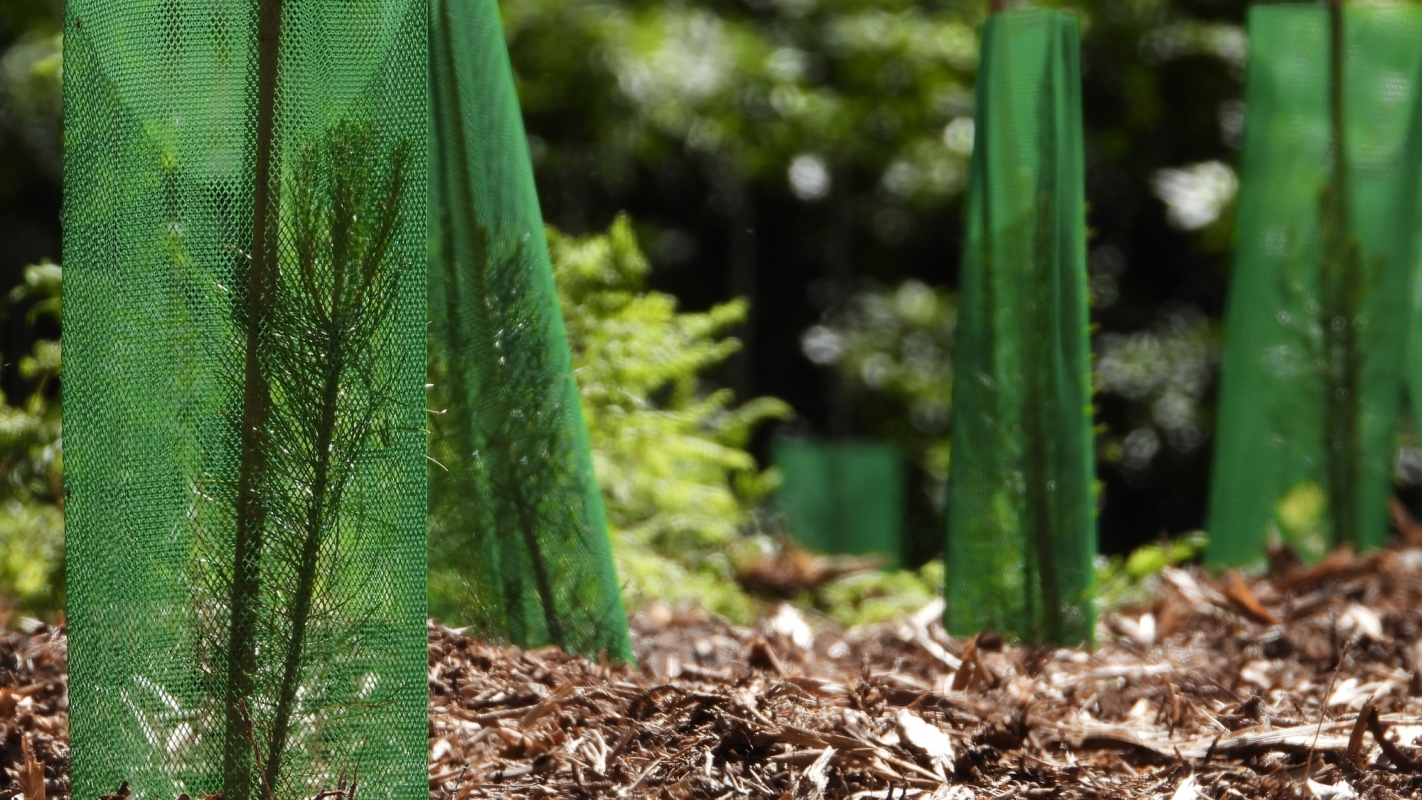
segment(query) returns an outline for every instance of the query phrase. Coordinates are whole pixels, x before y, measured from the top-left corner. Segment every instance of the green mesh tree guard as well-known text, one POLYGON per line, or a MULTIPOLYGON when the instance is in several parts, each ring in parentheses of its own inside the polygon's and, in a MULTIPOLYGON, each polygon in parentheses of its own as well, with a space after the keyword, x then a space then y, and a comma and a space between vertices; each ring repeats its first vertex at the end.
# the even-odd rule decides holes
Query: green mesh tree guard
POLYGON ((1416 218, 1414 213, 1422 145, 1417 113, 1422 64, 1422 10, 1398 7, 1348 9, 1342 20, 1340 105, 1332 101, 1330 12, 1322 6, 1255 6, 1249 15, 1250 54, 1246 90, 1249 108, 1238 219, 1238 239, 1226 327, 1221 399, 1208 529, 1210 563, 1246 565, 1263 561, 1267 541, 1276 534, 1307 559, 1317 558, 1336 542, 1370 547, 1384 542, 1398 414, 1416 218), (1335 163, 1335 126, 1342 129, 1344 161, 1335 163))
POLYGON ((968 189, 951 431, 953 448, 948 487, 945 626, 957 634, 989 629, 1033 643, 1077 643, 1091 640, 1095 533, 1089 361, 1085 275, 1085 228, 1078 20, 1048 9, 995 14, 984 27, 977 85, 974 148, 968 189))
POLYGON ((819 552, 837 554, 879 554, 885 557, 885 568, 897 567, 903 558, 904 496, 905 479, 903 459, 895 446, 870 442, 816 442, 781 439, 774 446, 773 460, 783 479, 775 497, 785 517, 788 530, 802 545, 819 552))
POLYGON ((127 781, 136 799, 222 792, 227 800, 310 798, 359 772, 360 793, 370 798, 420 797, 426 793, 425 462, 427 11, 424 0, 240 0, 236 2, 68 0, 65 30, 65 411, 73 794, 93 799, 127 781))
POLYGON ((588 440, 548 253, 514 82, 495 0, 431 0, 430 69, 432 91, 430 317, 430 464, 429 593, 432 614, 485 635, 532 647, 555 642, 571 652, 631 658, 627 621, 613 565, 600 491, 593 475, 588 440))

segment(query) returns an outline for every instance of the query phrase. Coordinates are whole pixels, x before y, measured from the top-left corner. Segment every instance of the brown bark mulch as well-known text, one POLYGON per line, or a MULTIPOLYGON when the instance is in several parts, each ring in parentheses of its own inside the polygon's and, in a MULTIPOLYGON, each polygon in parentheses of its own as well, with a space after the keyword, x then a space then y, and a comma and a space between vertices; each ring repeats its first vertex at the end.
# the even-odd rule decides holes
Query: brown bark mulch
MULTIPOLYGON (((1268 578, 1211 577, 1195 569, 1165 571, 1153 606, 1115 613, 1102 622, 1102 645, 1095 653, 1005 646, 995 637, 953 638, 943 634, 935 607, 897 622, 844 633, 824 624, 814 633, 795 612, 787 610, 751 629, 737 628, 695 613, 641 612, 634 619, 638 667, 608 666, 547 649, 528 651, 480 644, 432 622, 430 629, 430 800, 510 797, 1008 800, 1149 797, 1189 800, 1253 798, 1403 798, 1422 790, 1422 549, 1403 549, 1357 558, 1343 550, 1311 569, 1279 559, 1268 578)), ((40 627, 28 634, 0 632, 0 800, 25 797, 19 778, 28 738, 49 800, 69 798, 63 630, 40 627)))

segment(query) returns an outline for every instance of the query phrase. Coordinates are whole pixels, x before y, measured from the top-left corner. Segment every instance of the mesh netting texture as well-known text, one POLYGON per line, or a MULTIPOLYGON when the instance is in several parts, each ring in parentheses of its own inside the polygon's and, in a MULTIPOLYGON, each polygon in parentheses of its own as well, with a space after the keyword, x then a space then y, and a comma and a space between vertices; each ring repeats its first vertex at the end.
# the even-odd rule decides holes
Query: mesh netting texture
POLYGON ((1208 524, 1210 563, 1250 565, 1264 561, 1267 542, 1277 535, 1306 559, 1318 559, 1336 542, 1372 547, 1384 543, 1402 377, 1414 256, 1416 189, 1422 157, 1418 88, 1422 83, 1422 10, 1402 7, 1348 9, 1342 16, 1340 57, 1331 65, 1333 22, 1323 6, 1278 5, 1251 8, 1249 19, 1250 56, 1246 85, 1249 114, 1245 134, 1236 252, 1227 313, 1220 410, 1208 524), (1345 159, 1336 160, 1340 135, 1345 159), (1342 72, 1335 95, 1334 70, 1342 72))
POLYGON ((424 0, 248 0, 244 2, 68 0, 65 32, 65 415, 73 793, 96 798, 127 781, 135 797, 310 798, 359 772, 360 792, 372 798, 423 797, 427 781, 425 593, 426 464, 425 410, 427 11, 424 0))
POLYGON ((469 626, 477 634, 530 647, 556 643, 568 651, 625 660, 631 657, 627 623, 611 554, 602 499, 593 474, 587 434, 549 258, 513 77, 495 0, 431 0, 432 147, 430 292, 430 437, 429 592, 431 612, 448 623, 469 626))
POLYGON ((774 463, 783 478, 775 498, 785 517, 788 531, 803 545, 818 552, 836 554, 882 554, 885 568, 897 567, 904 558, 904 463, 899 451, 894 445, 870 442, 817 442, 784 440, 774 443, 774 463))
POLYGON ((1050 9, 998 13, 984 25, 976 92, 975 147, 970 170, 953 395, 952 458, 948 486, 945 626, 963 635, 988 628, 1030 643, 1073 644, 1091 640, 1095 527, 1085 271, 1085 227, 1078 21, 1073 17, 1050 9))

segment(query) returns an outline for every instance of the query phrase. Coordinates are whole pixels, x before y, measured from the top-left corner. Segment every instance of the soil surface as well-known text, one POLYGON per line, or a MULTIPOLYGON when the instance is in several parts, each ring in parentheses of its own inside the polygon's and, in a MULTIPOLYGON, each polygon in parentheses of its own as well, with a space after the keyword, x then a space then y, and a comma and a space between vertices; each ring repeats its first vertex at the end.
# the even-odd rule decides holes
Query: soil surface
MULTIPOLYGON (((1114 613, 1103 621, 1097 651, 1011 647, 989 634, 970 640, 944 635, 935 606, 898 622, 849 632, 807 622, 787 606, 752 630, 734 627, 696 613, 642 612, 634 617, 638 667, 607 666, 547 649, 532 651, 481 644, 430 623, 430 799, 445 800, 492 797, 849 798, 976 800, 1160 797, 1181 800, 1241 798, 1403 798, 1422 791, 1422 549, 1401 549, 1357 559, 1345 550, 1308 569, 1279 556, 1269 576, 1212 578, 1193 568, 1163 572, 1153 606, 1114 613)), ((33 628, 0 636, 0 800, 24 797, 40 765, 48 800, 69 799, 65 643, 62 629, 33 628), (24 770, 24 738, 33 752, 28 785, 18 779, 24 770)))

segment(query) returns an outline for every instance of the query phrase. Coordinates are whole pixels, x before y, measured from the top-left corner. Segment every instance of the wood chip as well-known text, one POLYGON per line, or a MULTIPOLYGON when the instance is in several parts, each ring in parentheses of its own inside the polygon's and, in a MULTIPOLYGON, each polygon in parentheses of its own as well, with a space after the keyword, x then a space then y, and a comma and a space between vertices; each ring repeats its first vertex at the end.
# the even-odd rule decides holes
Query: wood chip
POLYGON ((46 794, 43 768, 34 755, 28 735, 21 735, 22 761, 17 774, 16 780, 23 794, 24 800, 46 800, 46 794))
POLYGON ((824 750, 798 778, 793 790, 793 800, 822 800, 829 781, 829 771, 831 762, 836 751, 831 747, 824 750))
POLYGON ((1221 591, 1233 609, 1250 619, 1268 625, 1279 625, 1282 621, 1259 602, 1238 573, 1231 570, 1221 591))

